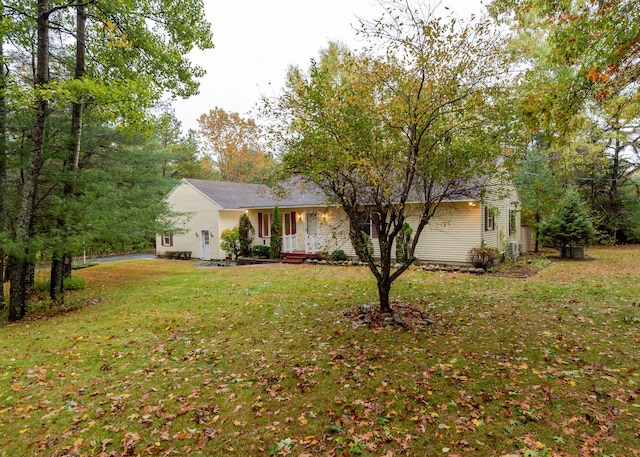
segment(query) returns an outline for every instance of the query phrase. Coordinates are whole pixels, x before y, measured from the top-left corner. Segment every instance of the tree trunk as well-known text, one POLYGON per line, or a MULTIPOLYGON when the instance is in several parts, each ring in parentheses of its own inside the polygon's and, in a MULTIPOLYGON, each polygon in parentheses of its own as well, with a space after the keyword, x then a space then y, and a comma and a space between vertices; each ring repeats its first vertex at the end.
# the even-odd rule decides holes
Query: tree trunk
POLYGON ((49 292, 52 302, 57 303, 62 303, 64 300, 64 290, 63 286, 64 282, 63 265, 63 259, 58 258, 54 258, 51 263, 50 284, 49 292))
MULTIPOLYGON (((615 139, 615 143, 611 174, 611 181, 609 193, 609 209, 611 216, 610 224, 611 224, 610 230, 612 231, 612 237, 614 244, 618 244, 617 235, 619 225, 620 211, 620 205, 618 199, 618 194, 620 167, 620 154, 623 148, 619 139, 615 139)), ((617 126, 614 130, 617 135, 620 130, 617 126)), ((620 123, 616 122, 616 126, 620 123)))
POLYGON ((391 246, 394 239, 389 239, 389 235, 387 232, 388 227, 378 221, 373 222, 378 222, 377 227, 379 237, 378 241, 380 252, 380 276, 377 278, 381 313, 392 313, 389 297, 392 282, 391 277, 391 246))
MULTIPOLYGON (((7 144, 6 140, 7 118, 7 110, 5 93, 6 85, 6 75, 4 59, 4 36, 0 34, 0 233, 6 231, 7 225, 6 191, 7 185, 7 144)), ((4 309, 5 305, 4 293, 5 271, 5 254, 0 247, 0 310, 4 309)), ((0 19, 4 17, 4 5, 0 3, 0 19)))
MULTIPOLYGON (((79 167, 83 125, 82 121, 83 109, 82 100, 72 103, 71 132, 70 153, 63 167, 63 179, 64 183, 63 201, 73 198, 75 191, 74 181, 79 167)), ((59 245, 55 250, 51 267, 50 284, 50 296, 53 301, 64 302, 64 279, 71 276, 71 270, 72 254, 65 250, 66 243, 65 234, 69 228, 64 213, 57 222, 62 234, 62 239, 59 245)), ((86 49, 86 31, 87 11, 86 4, 81 2, 76 5, 76 56, 74 78, 80 79, 85 75, 86 49)))
POLYGON ((389 298, 390 294, 391 285, 388 277, 386 278, 380 278, 377 283, 379 295, 380 309, 380 313, 391 313, 392 311, 389 298))
POLYGON ((30 274, 27 261, 23 259, 11 258, 11 274, 10 279, 11 283, 10 294, 9 319, 11 321, 16 321, 21 319, 25 316, 30 286, 29 285, 29 278, 30 274))
POLYGON ((67 279, 71 278, 72 270, 72 260, 73 260, 71 256, 66 256, 63 260, 63 279, 67 279))
MULTIPOLYGON (((77 41, 76 46, 75 79, 81 79, 85 76, 86 58, 86 32, 87 8, 85 2, 80 2, 77 6, 77 24, 76 37, 77 41)), ((83 111, 83 100, 79 100, 72 104, 72 123, 71 130, 73 145, 73 154, 71 170, 75 173, 79 168, 79 164, 83 125, 82 119, 83 111)))
POLYGON ((536 218, 535 233, 535 245, 534 252, 537 253, 539 252, 539 227, 541 220, 540 213, 536 211, 535 220, 536 218))
POLYGON ((37 37, 37 63, 35 81, 36 97, 35 110, 31 143, 23 186, 21 192, 20 206, 16 220, 15 235, 15 242, 25 250, 21 257, 11 256, 11 285, 9 319, 13 321, 21 319, 25 316, 28 297, 31 287, 31 267, 35 258, 35 254, 30 245, 33 217, 40 174, 43 163, 43 148, 45 137, 45 129, 48 112, 48 103, 47 98, 39 93, 39 89, 46 87, 49 81, 49 21, 48 0, 38 0, 37 37))

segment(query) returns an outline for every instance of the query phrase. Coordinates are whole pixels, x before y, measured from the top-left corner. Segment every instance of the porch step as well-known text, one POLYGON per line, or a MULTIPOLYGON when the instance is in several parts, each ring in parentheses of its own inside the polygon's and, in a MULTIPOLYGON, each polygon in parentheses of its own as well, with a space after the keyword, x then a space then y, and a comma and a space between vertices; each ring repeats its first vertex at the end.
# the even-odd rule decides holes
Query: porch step
POLYGON ((303 263, 307 259, 314 259, 319 257, 315 254, 310 254, 302 252, 292 252, 290 253, 284 253, 284 258, 282 261, 283 263, 298 264, 303 263))
POLYGON ((303 263, 305 259, 304 258, 296 257, 285 257, 282 261, 282 263, 294 264, 298 264, 303 263))

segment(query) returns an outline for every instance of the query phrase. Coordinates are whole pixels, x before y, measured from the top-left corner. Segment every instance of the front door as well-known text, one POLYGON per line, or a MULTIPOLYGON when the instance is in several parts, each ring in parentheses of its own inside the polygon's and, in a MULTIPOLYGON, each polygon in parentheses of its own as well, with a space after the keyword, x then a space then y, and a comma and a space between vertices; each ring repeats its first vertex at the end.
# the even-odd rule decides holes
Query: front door
POLYGON ((210 230, 201 230, 200 234, 201 246, 201 260, 211 260, 210 236, 210 230))
POLYGON ((320 241, 319 218, 317 212, 306 212, 306 228, 305 249, 306 253, 317 253, 321 251, 320 241))
POLYGON ((288 212, 282 214, 282 232, 283 252, 295 252, 297 249, 296 222, 296 212, 288 212))

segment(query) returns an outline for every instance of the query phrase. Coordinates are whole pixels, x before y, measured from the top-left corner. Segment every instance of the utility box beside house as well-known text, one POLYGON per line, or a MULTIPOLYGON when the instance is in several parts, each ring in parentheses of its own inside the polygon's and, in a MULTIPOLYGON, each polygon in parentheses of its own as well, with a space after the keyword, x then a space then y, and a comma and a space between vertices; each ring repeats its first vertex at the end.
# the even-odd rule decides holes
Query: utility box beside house
POLYGON ((520 252, 523 254, 532 251, 533 247, 533 231, 531 227, 525 226, 520 226, 520 252))

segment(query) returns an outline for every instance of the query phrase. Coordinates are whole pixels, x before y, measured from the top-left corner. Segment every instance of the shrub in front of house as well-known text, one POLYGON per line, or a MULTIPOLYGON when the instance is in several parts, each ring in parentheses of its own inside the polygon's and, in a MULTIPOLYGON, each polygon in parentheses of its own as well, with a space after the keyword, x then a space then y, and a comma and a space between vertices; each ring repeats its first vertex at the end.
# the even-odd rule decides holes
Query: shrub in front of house
POLYGON ((348 260, 348 258, 346 254, 343 250, 339 249, 334 251, 333 251, 331 255, 331 260, 336 261, 344 261, 348 260))
POLYGON ((249 217, 243 213, 240 217, 239 221, 238 230, 240 249, 240 256, 249 256, 251 253, 251 246, 253 238, 255 231, 253 226, 250 221, 249 217))
POLYGON ((411 241, 412 229, 408 223, 404 222, 401 230, 398 234, 396 241, 396 262, 403 263, 409 259, 409 254, 411 245, 411 241))
POLYGON ((273 210, 272 217, 271 227, 270 250, 270 258, 275 259, 281 258, 282 252, 282 246, 283 242, 282 237, 282 221, 279 208, 276 205, 273 210))
POLYGON ((468 256, 468 261, 476 268, 481 268, 487 270, 492 266, 499 253, 496 248, 483 246, 481 247, 476 247, 471 249, 468 256))
POLYGON ((269 258, 270 252, 270 247, 265 245, 257 245, 252 247, 252 255, 255 257, 265 258, 269 258))
POLYGON ((238 226, 237 226, 232 229, 227 229, 223 230, 220 236, 221 241, 220 246, 227 254, 234 259, 238 259, 237 258, 240 252, 240 246, 238 226))

